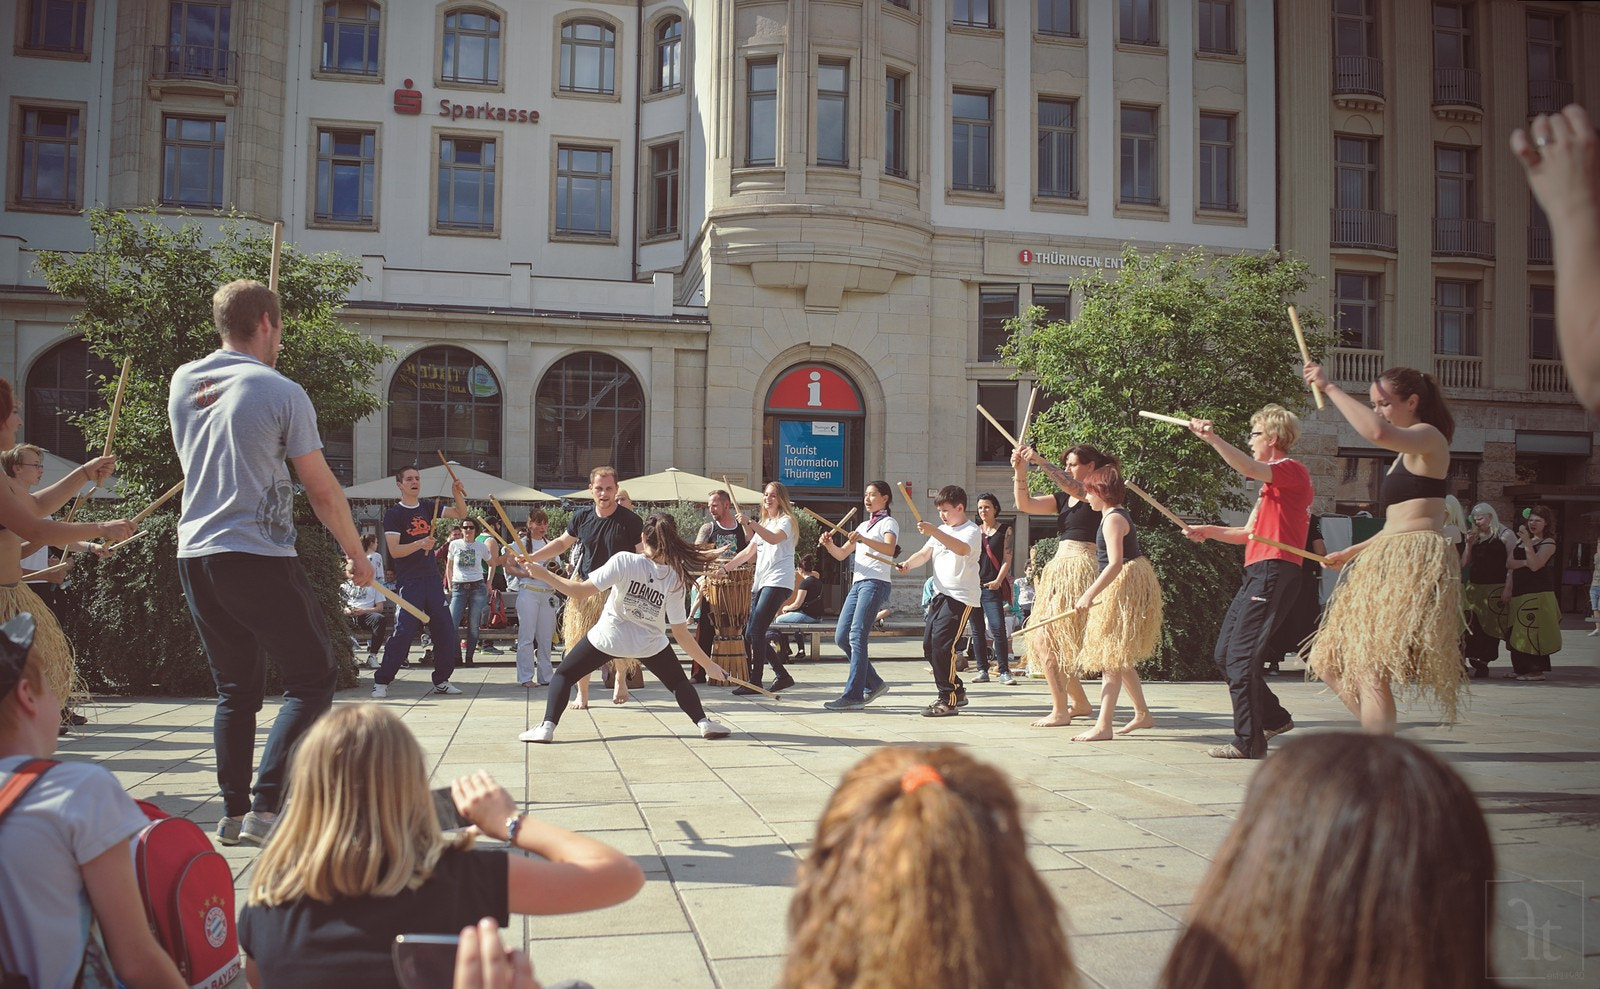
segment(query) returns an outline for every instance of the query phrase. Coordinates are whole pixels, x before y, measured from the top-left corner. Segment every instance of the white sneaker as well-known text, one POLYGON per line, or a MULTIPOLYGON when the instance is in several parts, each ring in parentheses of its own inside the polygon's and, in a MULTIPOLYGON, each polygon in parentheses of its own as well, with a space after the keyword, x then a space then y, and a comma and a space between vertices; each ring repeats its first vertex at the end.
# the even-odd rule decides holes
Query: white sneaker
POLYGON ((434 685, 433 693, 444 695, 461 695, 463 691, 448 681, 434 685))
POLYGON ((374 698, 386 698, 388 695, 388 684, 375 683, 370 694, 374 698))
POLYGON ((730 729, 705 717, 697 723, 704 739, 718 739, 728 737, 731 733, 730 729))
POLYGON ((544 721, 539 725, 518 735, 519 741, 533 743, 550 743, 553 739, 557 725, 549 721, 544 721))

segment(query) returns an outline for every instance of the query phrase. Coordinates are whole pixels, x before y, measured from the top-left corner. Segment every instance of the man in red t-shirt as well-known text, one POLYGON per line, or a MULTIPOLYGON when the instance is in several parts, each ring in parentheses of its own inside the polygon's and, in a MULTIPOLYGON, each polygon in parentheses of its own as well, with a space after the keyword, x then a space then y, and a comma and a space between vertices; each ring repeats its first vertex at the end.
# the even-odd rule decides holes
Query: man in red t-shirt
POLYGON ((1213 447, 1226 463, 1243 476, 1263 482, 1259 498, 1245 527, 1191 526, 1186 534, 1197 543, 1210 539, 1246 545, 1244 580, 1225 617, 1213 655, 1229 685, 1233 708, 1235 740, 1208 750, 1211 756, 1221 758, 1264 758, 1268 739, 1293 729, 1293 720, 1264 681, 1262 671, 1274 644, 1274 632, 1291 610, 1301 579, 1301 557, 1247 537, 1251 533, 1291 546, 1305 545, 1314 490, 1306 467, 1287 456, 1300 434, 1298 416, 1276 404, 1265 406, 1252 417, 1248 454, 1216 435, 1209 420, 1190 420, 1189 430, 1213 447))

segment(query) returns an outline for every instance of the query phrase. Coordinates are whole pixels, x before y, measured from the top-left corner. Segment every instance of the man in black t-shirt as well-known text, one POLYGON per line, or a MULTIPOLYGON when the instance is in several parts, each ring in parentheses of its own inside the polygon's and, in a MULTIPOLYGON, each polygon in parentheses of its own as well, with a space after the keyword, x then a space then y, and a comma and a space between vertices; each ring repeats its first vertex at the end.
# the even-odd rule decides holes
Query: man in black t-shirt
MULTIPOLYGON (((733 518, 731 495, 726 490, 718 489, 709 492, 707 507, 711 518, 700 529, 695 539, 696 544, 717 546, 724 559, 746 548, 749 537, 733 518)), ((718 631, 711 608, 702 596, 694 614, 697 621, 696 641, 709 657, 718 631)), ((705 671, 696 662, 691 680, 697 683, 705 683, 705 671)), ((743 620, 736 627, 721 630, 724 636, 742 636, 743 620)))
MULTIPOLYGON (((401 501, 386 511, 383 526, 389 554, 394 566, 400 596, 429 614, 428 626, 434 650, 433 684, 436 694, 461 694, 461 690, 449 682, 460 656, 454 622, 445 599, 442 582, 431 550, 434 546, 432 509, 419 503, 420 473, 415 466, 406 466, 395 473, 401 501)), ((405 659, 422 623, 407 610, 398 608, 396 627, 385 648, 372 691, 373 698, 387 697, 388 688, 405 659)), ((457 480, 453 486, 454 504, 441 513, 445 518, 460 519, 467 517, 464 486, 457 480)))

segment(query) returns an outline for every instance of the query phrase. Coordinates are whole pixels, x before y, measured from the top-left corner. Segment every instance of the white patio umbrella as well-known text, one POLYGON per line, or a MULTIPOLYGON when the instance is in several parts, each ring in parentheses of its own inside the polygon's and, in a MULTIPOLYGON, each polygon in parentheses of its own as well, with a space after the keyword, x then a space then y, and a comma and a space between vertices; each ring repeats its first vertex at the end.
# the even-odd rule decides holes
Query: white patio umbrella
MULTIPOLYGON (((734 500, 749 511, 759 510, 762 492, 742 486, 725 484, 722 480, 668 467, 665 471, 626 479, 619 479, 618 486, 625 489, 635 502, 670 502, 685 501, 698 503, 705 501, 710 491, 717 489, 730 490, 734 500)), ((565 497, 576 500, 593 500, 587 489, 568 493, 565 497)))
MULTIPOLYGON (((536 489, 515 483, 491 474, 451 463, 450 468, 463 483, 469 500, 483 501, 492 496, 503 502, 554 502, 560 499, 536 489)), ((421 500, 452 497, 452 483, 449 471, 443 464, 420 470, 421 487, 419 494, 421 500)), ((398 489, 392 476, 387 476, 343 489, 348 500, 389 500, 397 497, 398 489)))

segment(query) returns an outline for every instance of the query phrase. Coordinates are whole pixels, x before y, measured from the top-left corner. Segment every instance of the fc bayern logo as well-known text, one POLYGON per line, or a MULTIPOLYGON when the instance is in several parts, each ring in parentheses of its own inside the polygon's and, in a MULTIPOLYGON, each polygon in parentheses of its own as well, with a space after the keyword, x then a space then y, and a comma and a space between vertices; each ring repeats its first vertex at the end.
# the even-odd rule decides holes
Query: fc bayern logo
POLYGON ((1022 249, 1019 254, 1019 259, 1022 264, 1030 264, 1033 259, 1033 251, 1026 249, 1022 249))
POLYGON ((220 906, 212 906, 207 912, 205 919, 205 934, 208 944, 214 948, 221 948, 226 940, 228 929, 228 921, 226 913, 220 906))
POLYGON ((193 392, 193 403, 196 410, 205 410, 215 403, 219 396, 215 381, 208 379, 203 379, 195 385, 193 392))

